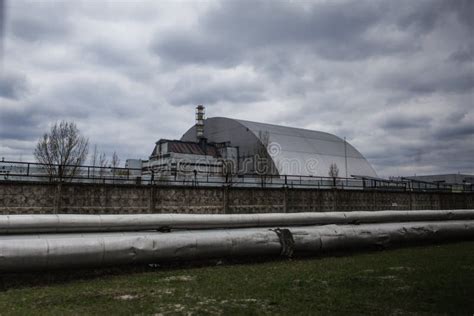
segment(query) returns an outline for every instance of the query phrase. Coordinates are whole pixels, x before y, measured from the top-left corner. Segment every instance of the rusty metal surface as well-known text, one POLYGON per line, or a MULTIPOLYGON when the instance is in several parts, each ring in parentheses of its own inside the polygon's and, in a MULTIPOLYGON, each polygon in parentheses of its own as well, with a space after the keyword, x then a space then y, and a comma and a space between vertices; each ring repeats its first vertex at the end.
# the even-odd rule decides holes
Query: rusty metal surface
POLYGON ((171 152, 184 154, 205 155, 209 155, 217 158, 217 150, 213 144, 208 144, 204 147, 202 147, 197 143, 177 141, 168 141, 168 151, 171 152))

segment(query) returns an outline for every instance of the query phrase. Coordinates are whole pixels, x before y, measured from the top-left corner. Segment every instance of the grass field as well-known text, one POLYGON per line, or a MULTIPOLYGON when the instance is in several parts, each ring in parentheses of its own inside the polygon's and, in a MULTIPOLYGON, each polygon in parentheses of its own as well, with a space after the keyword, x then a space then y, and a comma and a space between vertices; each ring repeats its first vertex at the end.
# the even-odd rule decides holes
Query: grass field
POLYGON ((66 272, 53 272, 23 275, 2 275, 0 283, 0 314, 36 314, 91 314, 114 315, 119 314, 172 315, 191 314, 202 315, 219 314, 226 315, 295 314, 314 315, 318 314, 431 315, 435 314, 474 315, 474 242, 461 243, 409 248, 336 257, 292 259, 258 263, 245 263, 198 267, 151 268, 139 267, 115 269, 66 272))

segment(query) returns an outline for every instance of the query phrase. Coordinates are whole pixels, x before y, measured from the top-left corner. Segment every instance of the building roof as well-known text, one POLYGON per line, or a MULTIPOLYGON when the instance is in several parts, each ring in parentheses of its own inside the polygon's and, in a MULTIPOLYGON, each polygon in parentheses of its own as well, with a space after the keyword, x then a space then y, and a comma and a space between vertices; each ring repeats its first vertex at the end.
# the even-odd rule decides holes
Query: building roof
MULTIPOLYGON (((157 142, 157 145, 161 143, 167 143, 167 151, 169 152, 183 154, 202 155, 206 155, 216 157, 218 156, 218 152, 214 144, 207 143, 202 145, 198 143, 194 142, 177 140, 170 140, 162 139, 157 142)), ((153 155, 157 155, 157 150, 155 146, 153 155)))
MULTIPOLYGON (((359 151, 350 144, 342 139, 332 134, 317 131, 248 121, 219 117, 205 119, 204 136, 211 142, 223 142, 230 141, 232 146, 239 146, 239 156, 253 155, 259 151, 258 147, 265 147, 279 175, 327 176, 331 164, 335 163, 339 170, 339 176, 344 177, 346 173, 345 166, 347 157, 347 175, 360 175, 376 177, 376 173, 372 167, 359 151)), ((191 127, 183 136, 181 140, 190 141, 196 141, 195 127, 191 127)))

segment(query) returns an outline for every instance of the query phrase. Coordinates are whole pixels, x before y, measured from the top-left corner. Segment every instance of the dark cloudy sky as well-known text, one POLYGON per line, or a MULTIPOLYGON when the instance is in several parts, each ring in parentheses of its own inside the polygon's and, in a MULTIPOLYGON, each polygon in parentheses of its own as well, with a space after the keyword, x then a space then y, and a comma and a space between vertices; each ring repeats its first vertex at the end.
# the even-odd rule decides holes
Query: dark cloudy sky
POLYGON ((115 1, 29 1, 11 0, 4 3, 3 35, 0 86, 0 156, 10 159, 32 160, 32 151, 39 136, 56 120, 74 120, 91 142, 110 154, 116 149, 122 158, 147 158, 158 138, 179 138, 194 123, 194 105, 201 103, 206 106, 208 116, 223 116, 326 131, 346 138, 367 157, 380 176, 457 172, 474 173, 474 1, 466 0, 436 1, 411 0, 383 1, 172 1, 115 1))

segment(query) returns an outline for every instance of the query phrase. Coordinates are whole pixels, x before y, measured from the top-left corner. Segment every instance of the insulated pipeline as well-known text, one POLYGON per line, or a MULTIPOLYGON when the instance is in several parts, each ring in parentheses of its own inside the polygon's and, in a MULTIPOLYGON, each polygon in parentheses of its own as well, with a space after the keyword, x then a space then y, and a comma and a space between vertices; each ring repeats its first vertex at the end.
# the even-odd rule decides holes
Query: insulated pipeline
POLYGON ((337 224, 377 223, 423 221, 464 220, 474 220, 474 210, 425 210, 421 211, 375 211, 333 212, 246 214, 160 214, 92 215, 59 214, 55 215, 0 215, 0 234, 45 233, 88 232, 136 231, 170 229, 198 229, 221 228, 268 227, 337 224))
POLYGON ((159 232, 111 232, 103 233, 7 235, 0 236, 0 271, 20 271, 36 269, 63 268, 94 266, 103 266, 133 263, 157 263, 171 261, 247 256, 317 254, 335 250, 349 249, 353 250, 425 242, 474 239, 474 221, 453 221, 441 221, 369 224, 283 227, 279 229, 259 228, 223 229, 187 231, 179 231, 167 233, 159 232))

